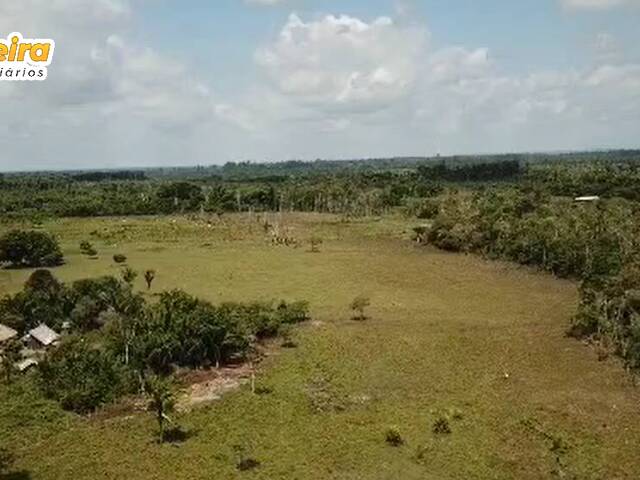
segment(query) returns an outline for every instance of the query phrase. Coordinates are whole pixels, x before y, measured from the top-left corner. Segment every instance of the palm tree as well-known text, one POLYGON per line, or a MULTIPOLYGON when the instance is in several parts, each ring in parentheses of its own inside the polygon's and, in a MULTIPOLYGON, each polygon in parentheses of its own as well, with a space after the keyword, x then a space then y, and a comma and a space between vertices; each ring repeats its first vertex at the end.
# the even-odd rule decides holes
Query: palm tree
POLYGON ((169 381, 158 376, 152 376, 147 383, 147 394, 149 399, 148 410, 155 414, 159 429, 159 443, 163 443, 165 436, 165 421, 173 423, 167 414, 173 411, 175 406, 175 397, 169 381))
POLYGON ((144 274, 144 278, 148 288, 150 291, 152 283, 155 278, 156 274, 155 270, 146 270, 144 274))

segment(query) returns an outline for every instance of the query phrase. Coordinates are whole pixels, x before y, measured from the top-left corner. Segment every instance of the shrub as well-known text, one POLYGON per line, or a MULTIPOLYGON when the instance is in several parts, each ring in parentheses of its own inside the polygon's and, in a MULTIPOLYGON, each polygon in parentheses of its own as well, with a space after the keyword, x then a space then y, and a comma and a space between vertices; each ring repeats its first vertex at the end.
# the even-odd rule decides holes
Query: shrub
POLYGON ((123 254, 114 254, 113 257, 114 262, 118 264, 126 263, 127 259, 127 257, 123 254))
POLYGON ((435 421, 431 430, 436 434, 442 435, 443 434, 451 434, 451 429, 450 424, 448 418, 445 416, 439 416, 435 421))
POLYGON ((94 246, 90 242, 85 240, 80 243, 80 249, 82 254, 92 257, 96 256, 98 253, 94 246))
POLYGON ((396 427, 390 427, 385 434, 385 439, 386 443, 392 446, 396 447, 400 446, 404 444, 404 440, 401 435, 399 431, 396 427))
POLYGON ((352 318, 356 320, 364 320, 367 318, 365 314, 365 310, 370 304, 370 299, 364 296, 358 296, 351 303, 350 307, 354 314, 352 318))
POLYGON ((0 262, 7 262, 16 267, 50 267, 57 266, 63 263, 63 255, 56 239, 52 236, 44 232, 34 231, 26 231, 14 230, 9 232, 0 238, 0 262))

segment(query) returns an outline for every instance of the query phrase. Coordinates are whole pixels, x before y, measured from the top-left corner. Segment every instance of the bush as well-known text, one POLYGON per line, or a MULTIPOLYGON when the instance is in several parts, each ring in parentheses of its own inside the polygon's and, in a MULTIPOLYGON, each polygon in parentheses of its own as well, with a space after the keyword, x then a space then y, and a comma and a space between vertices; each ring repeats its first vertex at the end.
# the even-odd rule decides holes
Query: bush
POLYGON ((63 264, 63 255, 56 239, 52 236, 44 232, 34 231, 26 231, 14 230, 9 232, 0 238, 0 262, 7 262, 16 267, 51 267, 63 264))
POLYGON ((439 416, 435 421, 432 428, 433 433, 441 435, 444 434, 451 434, 451 429, 450 425, 449 420, 446 416, 439 416))
POLYGON ((127 259, 127 258, 125 255, 121 254, 115 254, 113 257, 114 262, 118 264, 126 263, 127 259))
POLYGON ((350 307, 354 314, 352 318, 355 320, 364 320, 367 318, 365 314, 365 309, 370 305, 370 301, 368 297, 362 296, 358 296, 351 303, 350 307))
POLYGON ((96 256, 98 253, 97 251, 91 243, 87 241, 82 241, 80 244, 80 249, 82 254, 92 257, 96 256))
POLYGON ((386 431, 385 435, 385 439, 386 443, 392 446, 396 447, 400 446, 404 444, 404 440, 401 435, 399 431, 396 427, 391 427, 386 431))

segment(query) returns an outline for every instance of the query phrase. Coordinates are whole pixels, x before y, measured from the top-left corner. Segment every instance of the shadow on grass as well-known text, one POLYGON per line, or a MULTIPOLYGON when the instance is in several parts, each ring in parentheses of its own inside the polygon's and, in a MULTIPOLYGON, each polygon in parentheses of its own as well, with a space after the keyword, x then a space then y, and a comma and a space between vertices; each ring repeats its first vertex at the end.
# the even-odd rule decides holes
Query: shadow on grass
POLYGON ((31 474, 27 471, 21 470, 22 471, 18 471, 2 474, 0 472, 0 480, 31 480, 32 478, 31 474))
POLYGON ((179 426, 166 430, 163 435, 163 443, 172 444, 178 444, 183 443, 197 435, 197 431, 192 429, 186 430, 179 426))

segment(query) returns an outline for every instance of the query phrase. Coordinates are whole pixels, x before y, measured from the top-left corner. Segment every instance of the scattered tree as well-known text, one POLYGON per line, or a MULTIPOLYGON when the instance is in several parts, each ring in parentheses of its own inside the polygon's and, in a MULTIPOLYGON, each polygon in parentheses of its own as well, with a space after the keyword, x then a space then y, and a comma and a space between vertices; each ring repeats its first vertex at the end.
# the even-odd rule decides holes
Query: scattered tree
POLYGON ((156 274, 155 270, 149 269, 151 270, 146 270, 144 274, 144 278, 147 285, 148 290, 150 290, 153 282, 155 278, 156 274))
POLYGON ((175 404, 175 399, 171 384, 169 380, 158 376, 153 376, 148 379, 146 386, 146 392, 149 399, 148 408, 154 415, 158 424, 159 432, 159 444, 165 441, 165 426, 166 422, 173 423, 168 414, 174 410, 175 404))
POLYGON ((351 303, 350 307, 354 314, 352 318, 355 320, 364 320, 367 318, 365 314, 365 309, 370 305, 370 301, 368 297, 362 296, 357 296, 351 303))

